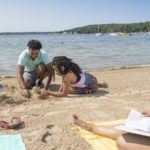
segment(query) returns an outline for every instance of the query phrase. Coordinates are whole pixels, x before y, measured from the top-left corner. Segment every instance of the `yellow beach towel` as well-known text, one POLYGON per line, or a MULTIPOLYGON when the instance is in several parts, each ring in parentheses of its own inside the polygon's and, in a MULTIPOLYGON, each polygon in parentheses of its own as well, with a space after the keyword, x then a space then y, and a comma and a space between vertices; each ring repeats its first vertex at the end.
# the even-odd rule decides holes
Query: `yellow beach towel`
MULTIPOLYGON (((74 127, 76 128, 72 128, 72 130, 78 133, 91 145, 94 150, 118 150, 116 146, 116 142, 115 141, 105 137, 97 135, 82 129, 79 127, 74 127)), ((89 122, 92 123, 99 126, 99 125, 106 126, 112 125, 123 124, 125 123, 125 119, 121 119, 123 120, 119 120, 107 122, 89 122)))

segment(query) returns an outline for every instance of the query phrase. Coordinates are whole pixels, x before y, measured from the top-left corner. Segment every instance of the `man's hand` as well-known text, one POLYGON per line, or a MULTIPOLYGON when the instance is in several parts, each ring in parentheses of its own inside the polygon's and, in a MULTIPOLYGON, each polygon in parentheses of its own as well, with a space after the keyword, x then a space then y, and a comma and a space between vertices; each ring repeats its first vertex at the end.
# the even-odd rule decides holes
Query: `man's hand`
POLYGON ((52 77, 54 77, 54 75, 53 68, 51 63, 50 63, 46 65, 48 76, 48 78, 44 88, 47 89, 49 89, 51 81, 52 81, 52 77))
POLYGON ((31 94, 28 89, 23 89, 22 91, 22 95, 26 97, 26 98, 30 98, 31 94))
POLYGON ((142 114, 146 117, 150 117, 150 111, 145 111, 147 112, 142 112, 142 114))
POLYGON ((46 92, 49 88, 49 86, 47 85, 46 86, 45 84, 44 89, 46 92))

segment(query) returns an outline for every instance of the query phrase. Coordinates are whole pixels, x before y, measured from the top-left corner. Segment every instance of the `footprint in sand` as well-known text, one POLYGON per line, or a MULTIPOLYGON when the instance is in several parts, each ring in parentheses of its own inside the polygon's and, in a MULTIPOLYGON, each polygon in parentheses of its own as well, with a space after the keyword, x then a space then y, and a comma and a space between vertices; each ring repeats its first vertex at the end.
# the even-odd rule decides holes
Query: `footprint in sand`
POLYGON ((54 125, 47 125, 47 128, 50 129, 54 127, 54 125))
MULTIPOLYGON (((47 143, 46 139, 47 137, 52 135, 50 132, 46 131, 42 136, 41 141, 45 143, 47 143)), ((51 129, 55 126, 53 125, 47 125, 48 130, 49 129, 51 129)))
POLYGON ((47 143, 46 139, 47 137, 53 135, 51 133, 47 132, 45 132, 42 137, 41 141, 45 143, 47 143))

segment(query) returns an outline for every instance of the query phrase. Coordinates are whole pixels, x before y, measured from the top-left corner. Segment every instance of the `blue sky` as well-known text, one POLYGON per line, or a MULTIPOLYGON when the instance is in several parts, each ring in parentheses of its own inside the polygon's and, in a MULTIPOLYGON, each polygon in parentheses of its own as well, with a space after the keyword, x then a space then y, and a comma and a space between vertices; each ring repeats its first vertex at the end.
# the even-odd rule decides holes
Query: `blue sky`
POLYGON ((57 31, 87 25, 94 24, 117 23, 126 23, 139 22, 150 21, 150 0, 0 0, 0 32, 17 32, 40 31, 57 31))

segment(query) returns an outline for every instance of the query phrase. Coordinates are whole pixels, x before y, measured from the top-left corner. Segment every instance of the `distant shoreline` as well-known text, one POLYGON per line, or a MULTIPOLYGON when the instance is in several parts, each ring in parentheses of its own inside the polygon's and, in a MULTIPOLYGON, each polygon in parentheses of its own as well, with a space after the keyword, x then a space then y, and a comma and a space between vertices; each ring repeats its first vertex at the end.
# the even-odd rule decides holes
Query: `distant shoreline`
POLYGON ((149 29, 150 23, 150 21, 144 21, 146 22, 129 23, 115 23, 103 24, 99 24, 89 25, 77 27, 70 29, 61 30, 57 31, 33 31, 17 32, 19 31, 13 32, 0 32, 0 35, 15 34, 52 34, 59 33, 61 34, 65 32, 66 33, 73 33, 86 34, 103 33, 112 33, 123 32, 127 33, 144 32, 150 32, 150 27, 149 29))
POLYGON ((0 32, 0 35, 12 35, 10 34, 14 35, 27 34, 51 34, 60 33, 58 32, 0 32))
MULTIPOLYGON (((0 35, 31 35, 35 34, 36 35, 43 34, 47 35, 48 34, 63 34, 66 32, 64 31, 65 32, 59 31, 61 32, 0 32, 0 35)), ((69 31, 71 32, 67 32, 65 33, 72 34, 95 34, 95 32, 89 33, 81 33, 73 32, 69 31)), ((150 31, 145 31, 147 32, 143 31, 144 32, 140 31, 142 32, 128 32, 127 33, 149 33, 150 31)), ((120 33, 122 33, 120 32, 107 32, 102 34, 106 34, 117 33, 115 34, 120 33)), ((126 32, 121 32, 124 33, 126 33, 126 32)))

